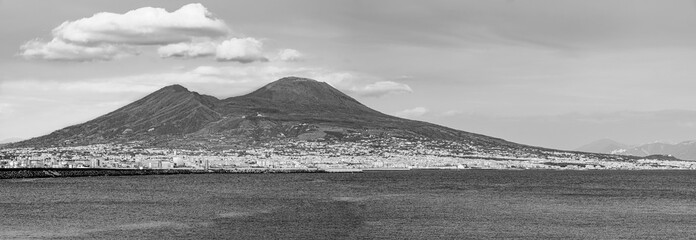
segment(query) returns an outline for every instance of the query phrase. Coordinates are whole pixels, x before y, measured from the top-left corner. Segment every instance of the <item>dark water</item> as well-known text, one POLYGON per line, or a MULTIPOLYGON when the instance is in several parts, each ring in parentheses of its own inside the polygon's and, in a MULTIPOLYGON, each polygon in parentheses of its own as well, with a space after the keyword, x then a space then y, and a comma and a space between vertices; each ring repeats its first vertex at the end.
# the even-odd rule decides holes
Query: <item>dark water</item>
POLYGON ((0 180, 0 239, 54 238, 59 239, 139 239, 165 238, 194 239, 393 239, 572 238, 581 239, 696 238, 696 172, 686 171, 512 171, 490 170, 436 171, 418 171, 369 172, 360 174, 263 174, 252 175, 234 174, 64 178, 56 179, 0 180))

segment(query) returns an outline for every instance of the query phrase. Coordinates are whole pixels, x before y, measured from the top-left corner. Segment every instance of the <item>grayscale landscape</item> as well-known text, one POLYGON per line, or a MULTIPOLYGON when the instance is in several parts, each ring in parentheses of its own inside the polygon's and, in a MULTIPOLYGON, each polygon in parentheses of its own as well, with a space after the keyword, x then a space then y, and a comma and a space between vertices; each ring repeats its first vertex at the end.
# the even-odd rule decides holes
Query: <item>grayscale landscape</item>
POLYGON ((689 0, 651 1, 535 1, 513 0, 473 1, 204 1, 197 3, 176 1, 52 2, 5 0, 0 3, 0 128, 0 239, 486 239, 490 238, 545 239, 688 238, 696 234, 694 171, 696 167, 696 109, 692 107, 696 57, 696 2, 689 0))

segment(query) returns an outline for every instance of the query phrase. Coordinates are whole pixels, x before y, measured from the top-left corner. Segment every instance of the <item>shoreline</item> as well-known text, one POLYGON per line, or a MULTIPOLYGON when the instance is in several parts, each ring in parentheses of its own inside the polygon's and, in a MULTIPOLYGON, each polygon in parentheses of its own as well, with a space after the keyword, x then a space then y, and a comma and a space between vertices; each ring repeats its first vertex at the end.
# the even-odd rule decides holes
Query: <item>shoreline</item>
POLYGON ((0 168, 0 179, 35 178, 81 177, 104 176, 126 176, 149 175, 162 175, 185 174, 255 174, 272 173, 325 173, 325 170, 313 168, 301 169, 281 169, 259 168, 218 169, 212 169, 208 170, 200 169, 129 169, 105 168, 0 168))
POLYGON ((188 169, 184 168, 176 169, 129 169, 107 168, 0 168, 0 180, 5 179, 40 178, 90 177, 103 176, 128 176, 151 175, 199 174, 261 174, 272 173, 276 174, 299 173, 357 173, 387 171, 419 171, 442 170, 460 171, 461 170, 485 170, 536 171, 534 170, 549 171, 655 171, 676 170, 689 171, 693 169, 682 169, 676 168, 666 169, 662 168, 648 169, 530 169, 508 168, 499 169, 485 168, 470 168, 466 169, 444 168, 420 168, 406 169, 396 168, 392 169, 388 168, 370 169, 337 169, 299 168, 295 169, 289 168, 246 168, 224 169, 188 169))

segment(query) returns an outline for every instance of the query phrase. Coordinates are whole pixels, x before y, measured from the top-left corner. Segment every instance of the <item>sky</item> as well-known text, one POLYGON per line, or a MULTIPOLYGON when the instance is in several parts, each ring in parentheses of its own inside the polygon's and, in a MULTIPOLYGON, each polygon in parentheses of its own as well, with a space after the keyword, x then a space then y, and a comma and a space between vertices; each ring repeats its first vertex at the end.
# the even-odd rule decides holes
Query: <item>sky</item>
POLYGON ((596 0, 580 1, 556 0, 404 1, 400 0, 364 1, 332 1, 310 0, 278 1, 153 1, 133 0, 111 1, 79 0, 53 1, 21 0, 0 0, 0 139, 35 137, 103 115, 168 85, 180 84, 191 90, 221 98, 244 94, 284 76, 306 77, 326 82, 373 108, 388 114, 435 123, 466 131, 489 135, 524 144, 561 149, 573 149, 596 140, 607 138, 628 144, 696 140, 696 26, 696 0, 596 0))

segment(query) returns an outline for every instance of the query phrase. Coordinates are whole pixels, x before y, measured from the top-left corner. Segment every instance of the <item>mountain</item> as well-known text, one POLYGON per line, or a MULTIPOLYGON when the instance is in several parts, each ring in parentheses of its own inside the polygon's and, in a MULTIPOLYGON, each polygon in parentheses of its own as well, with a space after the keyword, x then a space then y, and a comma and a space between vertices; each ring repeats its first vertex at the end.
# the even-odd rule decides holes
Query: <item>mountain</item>
POLYGON ((658 142, 636 145, 625 145, 609 139, 603 139, 585 145, 577 149, 577 151, 607 154, 616 154, 638 156, 643 157, 657 155, 669 156, 684 160, 696 160, 696 141, 686 141, 675 144, 658 142))
POLYGON ((132 103, 90 121, 61 129, 47 135, 8 145, 10 147, 39 146, 72 146, 107 143, 139 142, 146 146, 193 148, 226 148, 259 144, 270 141, 331 139, 336 140, 354 140, 365 136, 378 137, 422 138, 463 142, 479 146, 527 147, 500 139, 453 129, 433 124, 390 116, 370 108, 326 83, 304 78, 286 77, 271 83, 246 95, 221 99, 193 92, 180 85, 167 86, 132 103))
POLYGON ((304 78, 286 77, 271 83, 245 95, 221 99, 193 92, 180 85, 167 86, 136 101, 90 121, 61 129, 47 135, 7 145, 7 148, 24 147, 81 146, 95 144, 116 144, 123 143, 145 147, 175 148, 197 150, 248 150, 256 147, 281 151, 304 151, 312 148, 298 148, 298 143, 323 142, 317 146, 333 146, 335 154, 366 155, 389 152, 409 156, 421 154, 442 156, 470 156, 474 158, 551 159, 581 158, 586 159, 612 159, 622 161, 631 158, 607 155, 553 150, 514 143, 501 139, 454 129, 434 124, 391 116, 370 108, 326 83, 304 78), (391 149, 385 152, 378 149, 391 149))
POLYGON ((687 160, 696 160, 696 141, 686 141, 679 143, 675 144, 665 143, 652 143, 640 145, 632 147, 623 148, 617 149, 610 153, 619 154, 639 156, 660 155, 664 155, 673 156, 680 159, 687 160))
POLYGON ((577 151, 597 153, 604 153, 608 154, 615 150, 629 147, 628 145, 620 143, 610 139, 601 139, 596 141, 595 141, 582 146, 576 149, 577 151))

